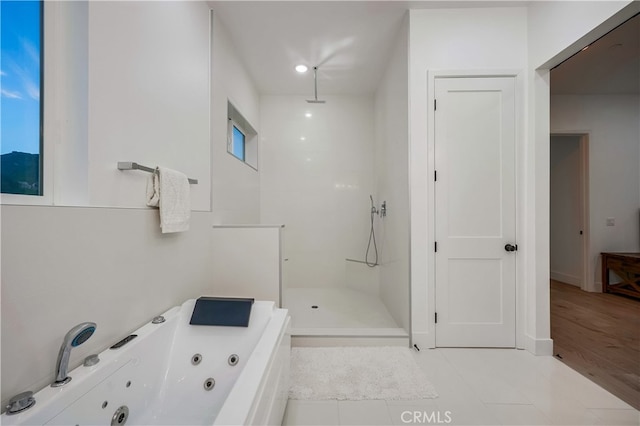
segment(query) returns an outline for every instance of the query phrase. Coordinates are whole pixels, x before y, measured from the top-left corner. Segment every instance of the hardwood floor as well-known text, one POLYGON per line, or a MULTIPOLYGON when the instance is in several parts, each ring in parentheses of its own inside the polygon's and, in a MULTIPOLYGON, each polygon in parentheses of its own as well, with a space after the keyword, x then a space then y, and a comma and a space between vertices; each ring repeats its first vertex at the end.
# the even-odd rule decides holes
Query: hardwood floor
POLYGON ((558 359, 637 409, 640 409, 640 301, 618 295, 601 293, 590 293, 582 291, 578 287, 552 280, 551 285, 551 336, 554 342, 554 353, 558 359))

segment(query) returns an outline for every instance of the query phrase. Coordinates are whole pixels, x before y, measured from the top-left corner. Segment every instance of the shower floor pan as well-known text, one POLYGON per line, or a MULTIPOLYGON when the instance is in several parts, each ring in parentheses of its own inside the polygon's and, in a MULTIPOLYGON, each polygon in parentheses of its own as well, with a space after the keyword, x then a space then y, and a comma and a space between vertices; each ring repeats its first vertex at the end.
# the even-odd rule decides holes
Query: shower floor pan
POLYGON ((292 335, 294 344, 301 344, 304 340, 304 345, 312 344, 317 345, 347 344, 352 345, 362 344, 366 345, 375 344, 404 345, 409 343, 407 331, 399 327, 382 302, 377 296, 346 288, 291 288, 286 290, 284 300, 284 306, 288 309, 292 319, 292 335))

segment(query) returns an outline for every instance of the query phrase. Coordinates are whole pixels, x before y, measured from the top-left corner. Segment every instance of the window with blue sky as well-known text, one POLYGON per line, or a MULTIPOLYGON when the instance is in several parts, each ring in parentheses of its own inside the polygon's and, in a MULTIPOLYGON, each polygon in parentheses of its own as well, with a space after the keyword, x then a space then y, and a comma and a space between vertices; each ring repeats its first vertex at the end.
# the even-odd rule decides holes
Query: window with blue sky
POLYGON ((240 160, 245 161, 245 134, 234 125, 233 127, 232 144, 232 154, 240 160))
POLYGON ((1 90, 0 121, 1 181, 2 193, 41 195, 41 133, 42 129, 41 98, 41 52, 42 4, 38 1, 9 1, 1 0, 0 5, 0 86, 1 90))

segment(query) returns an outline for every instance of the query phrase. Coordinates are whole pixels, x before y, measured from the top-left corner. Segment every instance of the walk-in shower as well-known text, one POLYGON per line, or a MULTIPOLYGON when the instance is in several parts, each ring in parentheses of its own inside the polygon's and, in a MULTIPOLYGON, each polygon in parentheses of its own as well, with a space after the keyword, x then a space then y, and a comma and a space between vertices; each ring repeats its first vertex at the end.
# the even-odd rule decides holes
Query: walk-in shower
POLYGON ((261 133, 266 142, 261 153, 261 223, 284 223, 282 300, 292 317, 292 332, 294 336, 358 336, 407 339, 409 317, 408 272, 408 223, 404 214, 408 212, 408 196, 400 200, 396 194, 407 194, 407 188, 396 188, 402 172, 406 172, 406 164, 399 165, 391 177, 391 162, 384 152, 386 142, 376 137, 375 105, 370 95, 328 95, 324 105, 306 104, 304 96, 261 96, 261 133), (387 199, 394 207, 385 218, 387 199))

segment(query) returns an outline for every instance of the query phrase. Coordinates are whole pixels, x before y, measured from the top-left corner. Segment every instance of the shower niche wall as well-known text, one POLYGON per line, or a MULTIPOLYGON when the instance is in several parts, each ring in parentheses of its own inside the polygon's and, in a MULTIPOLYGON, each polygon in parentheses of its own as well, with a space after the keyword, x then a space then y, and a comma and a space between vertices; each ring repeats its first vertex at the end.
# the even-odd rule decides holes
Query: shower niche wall
MULTIPOLYGON (((376 98, 371 95, 344 95, 324 96, 325 104, 308 104, 303 96, 262 95, 260 103, 261 118, 260 177, 260 205, 261 223, 281 223, 285 225, 284 232, 282 302, 291 313, 293 334, 299 336, 378 336, 406 338, 409 332, 408 259, 408 239, 400 251, 407 250, 406 257, 399 255, 395 236, 389 237, 388 233, 400 217, 407 231, 402 237, 408 238, 408 198, 402 201, 392 194, 394 184, 388 184, 389 176, 385 150, 380 135, 385 130, 376 124, 376 98), (377 214, 373 218, 379 266, 366 266, 366 251, 369 244, 369 263, 375 262, 375 248, 371 236, 371 195, 378 210, 386 195, 404 204, 395 211, 391 200, 387 200, 389 215, 384 218, 377 214), (397 297, 407 300, 398 303, 397 297)), ((397 188, 399 193, 409 193, 406 188, 397 188)))

